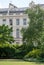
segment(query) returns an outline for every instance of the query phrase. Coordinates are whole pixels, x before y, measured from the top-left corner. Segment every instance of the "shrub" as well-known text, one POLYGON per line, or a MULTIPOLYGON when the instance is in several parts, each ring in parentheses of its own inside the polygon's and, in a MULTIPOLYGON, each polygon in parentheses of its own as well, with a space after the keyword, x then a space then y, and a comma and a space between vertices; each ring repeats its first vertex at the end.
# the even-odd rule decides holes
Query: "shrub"
POLYGON ((35 58, 39 59, 43 56, 41 56, 42 52, 40 49, 34 49, 31 51, 26 55, 25 56, 24 58, 35 58))
POLYGON ((15 55, 15 57, 19 59, 24 59, 22 58, 26 55, 27 51, 25 46, 23 45, 19 46, 16 46, 15 55))
POLYGON ((12 58, 21 59, 25 56, 26 52, 27 54, 26 47, 24 45, 18 46, 20 45, 14 45, 10 44, 6 43, 8 44, 0 44, 0 58, 7 58, 14 59, 12 58))
POLYGON ((0 58, 14 58, 15 54, 15 46, 14 48, 12 44, 3 44, 3 47, 0 43, 0 58))

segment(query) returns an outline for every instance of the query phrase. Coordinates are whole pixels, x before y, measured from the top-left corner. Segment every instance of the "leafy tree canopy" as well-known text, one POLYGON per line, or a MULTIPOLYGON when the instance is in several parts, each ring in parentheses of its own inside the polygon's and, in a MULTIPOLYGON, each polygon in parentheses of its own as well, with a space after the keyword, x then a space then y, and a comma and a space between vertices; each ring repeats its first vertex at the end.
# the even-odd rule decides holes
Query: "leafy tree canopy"
POLYGON ((3 25, 1 26, 0 27, 0 43, 4 43, 9 42, 10 43, 14 42, 14 39, 12 35, 11 36, 12 30, 12 28, 9 28, 7 24, 7 26, 3 25))
MULTIPOLYGON (((44 10, 43 10, 38 6, 36 6, 36 7, 28 9, 27 9, 26 13, 28 14, 29 21, 29 25, 26 29, 22 28, 22 30, 23 42, 29 43, 29 44, 33 45, 33 43, 37 44, 35 43, 40 44, 41 44, 41 40, 43 40, 41 38, 43 34, 44 30, 44 10)), ((44 37, 43 36, 43 38, 44 38, 44 37)))

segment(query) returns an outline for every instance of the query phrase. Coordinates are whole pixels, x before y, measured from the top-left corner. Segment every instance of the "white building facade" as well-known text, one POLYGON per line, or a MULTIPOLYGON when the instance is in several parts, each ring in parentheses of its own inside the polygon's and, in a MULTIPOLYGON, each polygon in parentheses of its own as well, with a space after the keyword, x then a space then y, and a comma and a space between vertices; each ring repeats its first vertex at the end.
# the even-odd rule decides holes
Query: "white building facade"
POLYGON ((10 26, 8 27, 12 27, 13 31, 12 34, 15 40, 15 43, 20 43, 18 44, 22 43, 22 38, 21 31, 22 27, 27 27, 28 25, 28 16, 29 15, 25 14, 25 10, 28 8, 18 8, 12 4, 10 2, 9 7, 10 8, 4 8, 0 9, 0 25, 4 24, 10 26))
MULTIPOLYGON (((15 43, 20 43, 18 44, 22 43, 22 37, 21 30, 24 26, 25 29, 28 25, 28 19, 29 21, 28 16, 25 12, 25 10, 29 7, 19 8, 10 3, 8 8, 4 8, 0 9, 0 25, 4 24, 10 26, 8 27, 12 27, 13 31, 12 34, 15 40, 15 43)), ((32 3, 34 2, 30 3, 30 6, 33 6, 34 3, 32 3)), ((44 5, 42 4, 41 4, 42 8, 44 5)))

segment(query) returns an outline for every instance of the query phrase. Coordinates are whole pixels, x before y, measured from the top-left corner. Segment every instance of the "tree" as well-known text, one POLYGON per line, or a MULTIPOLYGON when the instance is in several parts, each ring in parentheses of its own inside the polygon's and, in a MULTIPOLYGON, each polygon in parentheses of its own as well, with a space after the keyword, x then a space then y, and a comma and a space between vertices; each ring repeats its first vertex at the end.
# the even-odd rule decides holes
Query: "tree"
POLYGON ((22 32, 23 39, 22 39, 24 44, 24 42, 30 45, 33 45, 35 42, 35 46, 38 46, 36 44, 40 45, 41 43, 41 37, 43 32, 44 32, 43 28, 44 18, 44 10, 42 10, 38 5, 33 8, 28 9, 26 12, 28 15, 29 21, 29 25, 25 30, 23 27, 22 32))
POLYGON ((3 25, 1 26, 0 27, 0 43, 4 43, 9 42, 10 43, 14 42, 14 39, 12 35, 11 36, 12 28, 9 28, 7 24, 7 26, 3 25))

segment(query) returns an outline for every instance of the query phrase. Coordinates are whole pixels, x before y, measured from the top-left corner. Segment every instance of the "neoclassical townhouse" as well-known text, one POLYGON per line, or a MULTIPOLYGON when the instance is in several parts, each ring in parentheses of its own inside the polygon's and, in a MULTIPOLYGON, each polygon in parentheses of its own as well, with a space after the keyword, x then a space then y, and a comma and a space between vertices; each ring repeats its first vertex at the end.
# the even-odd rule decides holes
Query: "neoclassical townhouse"
MULTIPOLYGON (((22 36, 21 31, 22 27, 25 28, 28 26, 28 19, 29 21, 28 16, 25 12, 26 9, 31 7, 35 6, 34 2, 32 2, 28 5, 30 6, 28 7, 19 8, 10 3, 9 2, 9 7, 7 8, 0 8, 0 25, 4 24, 10 26, 8 27, 12 27, 13 31, 11 34, 11 36, 12 34, 15 40, 15 43, 19 44, 22 43, 22 36)), ((44 4, 40 4, 41 7, 44 8, 44 4)))

